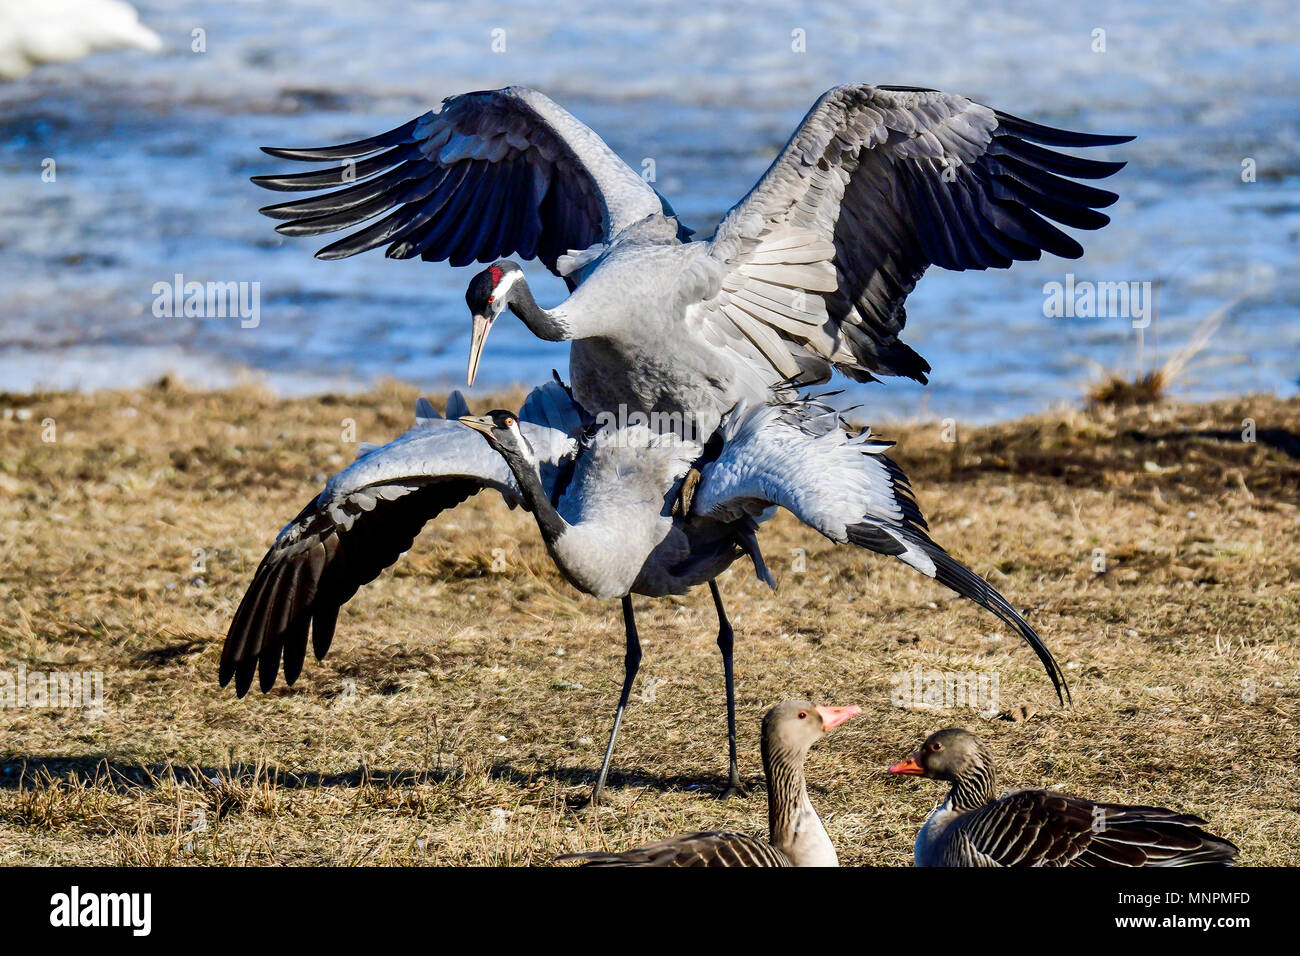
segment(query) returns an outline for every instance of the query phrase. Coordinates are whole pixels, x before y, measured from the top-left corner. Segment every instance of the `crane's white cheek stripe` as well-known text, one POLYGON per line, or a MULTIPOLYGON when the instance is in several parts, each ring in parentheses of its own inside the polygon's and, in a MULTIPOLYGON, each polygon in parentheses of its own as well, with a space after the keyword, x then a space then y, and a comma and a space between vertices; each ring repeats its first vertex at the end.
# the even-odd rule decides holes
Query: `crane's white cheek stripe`
POLYGON ((492 294, 497 301, 501 301, 505 299, 510 289, 523 275, 522 271, 511 271, 506 273, 502 279, 495 287, 492 294))

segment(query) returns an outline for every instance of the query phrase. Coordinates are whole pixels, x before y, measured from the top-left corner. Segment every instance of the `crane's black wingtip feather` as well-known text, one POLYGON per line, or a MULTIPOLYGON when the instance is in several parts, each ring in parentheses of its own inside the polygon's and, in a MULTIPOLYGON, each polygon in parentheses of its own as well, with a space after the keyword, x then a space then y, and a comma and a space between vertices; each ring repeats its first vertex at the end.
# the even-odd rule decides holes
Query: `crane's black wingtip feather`
POLYGON ((921 548, 934 563, 936 580, 985 608, 1019 633, 1037 656, 1052 684, 1062 706, 1072 705, 1072 696, 1062 668, 1035 630, 995 588, 927 537, 912 532, 901 534, 903 538, 921 548))
POLYGON ((285 177, 273 174, 264 174, 250 177, 250 182, 261 188, 276 191, 287 191, 287 187, 281 184, 285 177))
POLYGON ((1086 133, 1047 125, 1028 120, 1021 117, 998 110, 994 110, 999 128, 1005 131, 1039 143, 1055 146, 1086 148, 1121 145, 1135 139, 1135 135, 1123 134, 1108 134, 1086 133))
POLYGON ((275 158, 301 162, 320 162, 338 158, 332 154, 340 147, 300 148, 287 148, 263 146, 259 148, 265 153, 275 158))

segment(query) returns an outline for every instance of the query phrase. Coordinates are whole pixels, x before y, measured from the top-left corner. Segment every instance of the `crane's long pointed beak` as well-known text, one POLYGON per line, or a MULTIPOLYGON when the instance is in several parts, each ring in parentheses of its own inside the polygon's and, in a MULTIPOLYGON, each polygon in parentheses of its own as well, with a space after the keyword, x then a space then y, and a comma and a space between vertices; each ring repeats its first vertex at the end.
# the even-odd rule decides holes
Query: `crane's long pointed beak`
POLYGON ((823 721, 823 727, 827 731, 847 721, 862 711, 856 704, 843 707, 830 707, 820 706, 816 708, 823 721))
POLYGON ((924 775, 925 772, 919 761, 920 753, 911 756, 889 767, 888 772, 892 774, 911 775, 924 775))
POLYGON ((481 315, 473 315, 472 335, 467 372, 467 385, 472 386, 475 380, 482 352, 493 320, 481 315))
POLYGON ((494 424, 491 418, 484 416, 463 416, 458 419, 459 422, 474 430, 486 435, 490 435, 494 424))

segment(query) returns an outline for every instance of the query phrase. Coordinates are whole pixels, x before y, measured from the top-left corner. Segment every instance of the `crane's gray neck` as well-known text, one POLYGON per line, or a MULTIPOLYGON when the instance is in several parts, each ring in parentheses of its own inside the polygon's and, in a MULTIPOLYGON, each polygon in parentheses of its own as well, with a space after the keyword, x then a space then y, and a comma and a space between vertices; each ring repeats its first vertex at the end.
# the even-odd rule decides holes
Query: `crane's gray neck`
POLYGON ((996 776, 991 758, 981 748, 974 753, 973 758, 953 781, 953 785, 946 802, 953 809, 959 812, 965 812, 979 808, 994 800, 996 796, 996 776))
POLYGON ((546 341, 565 341, 577 337, 572 334, 571 325, 558 310, 549 311, 542 308, 537 304, 525 279, 519 278, 511 292, 508 308, 537 336, 546 341))
POLYGON ((545 490, 536 463, 528 460, 518 452, 501 450, 502 454, 519 487, 524 503, 534 515, 544 540, 549 548, 569 526, 555 508, 545 490))
POLYGON ((768 796, 769 824, 769 842, 786 855, 795 866, 838 866, 838 860, 834 848, 808 796, 804 772, 805 753, 794 752, 778 742, 762 740, 762 753, 768 796))

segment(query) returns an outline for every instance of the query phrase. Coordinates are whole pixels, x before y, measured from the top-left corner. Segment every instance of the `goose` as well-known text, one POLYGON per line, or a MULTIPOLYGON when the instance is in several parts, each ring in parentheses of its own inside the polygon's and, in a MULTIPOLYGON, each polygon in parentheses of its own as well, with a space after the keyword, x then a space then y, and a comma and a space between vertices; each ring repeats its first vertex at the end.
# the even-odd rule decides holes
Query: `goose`
POLYGON ((152 52, 161 50, 162 42, 156 33, 139 22, 136 9, 122 0, 0 0, 0 80, 16 80, 26 75, 40 64, 77 60, 99 50, 130 47, 152 52))
POLYGON ((385 446, 362 445, 357 461, 338 474, 282 529, 262 560, 232 618, 221 655, 218 680, 244 697, 256 677, 264 693, 273 688, 280 668, 291 686, 302 671, 309 634, 316 658, 323 658, 331 643, 341 606, 405 552, 429 520, 487 487, 531 511, 557 568, 576 588, 601 599, 620 598, 625 626, 624 679, 605 756, 592 796, 599 802, 641 654, 631 596, 678 594, 708 582, 717 614, 727 700, 729 766, 727 794, 741 791, 735 744, 733 634, 715 578, 740 556, 749 555, 760 578, 772 585, 756 539, 756 525, 781 506, 830 539, 894 557, 983 607, 1019 633, 1037 655, 1062 700, 1069 696, 1061 669, 1036 632, 1001 595, 932 540, 904 473, 884 453, 891 445, 864 431, 853 436, 838 411, 814 398, 738 409, 705 449, 639 424, 614 427, 591 419, 558 380, 533 390, 517 414, 500 409, 477 419, 457 392, 448 403, 446 420, 423 398, 416 405, 416 425, 385 446), (687 514, 675 509, 678 487, 694 462, 702 474, 687 514))
POLYGON ((701 867, 738 867, 838 866, 838 860, 834 846, 808 796, 804 772, 808 751, 822 736, 861 712, 857 705, 838 707, 815 706, 803 701, 789 701, 770 708, 762 720, 761 749, 767 787, 769 832, 767 840, 736 832, 709 831, 674 837, 624 852, 590 852, 561 855, 556 861, 580 861, 589 866, 701 867))
POLYGON ((962 728, 948 728, 930 735, 916 753, 888 768, 890 774, 923 776, 952 783, 948 796, 929 816, 915 841, 916 866, 966 867, 973 866, 1175 867, 1232 863, 1239 851, 1232 842, 1205 831, 1203 819, 1163 808, 1102 803, 1045 790, 1021 791, 997 798, 993 760, 977 736, 962 728))
POLYGON ((574 116, 537 90, 515 87, 462 94, 388 132, 338 146, 263 150, 291 162, 342 162, 320 171, 254 176, 253 183, 277 191, 334 191, 261 208, 287 237, 356 230, 316 252, 321 259, 340 259, 383 245, 389 258, 490 264, 471 279, 465 297, 473 319, 466 381, 473 384, 490 329, 508 308, 540 339, 571 342, 569 375, 577 402, 595 414, 614 410, 655 416, 660 426, 705 441, 734 406, 765 401, 773 390, 828 381, 834 369, 860 382, 895 375, 926 383, 931 366, 902 339, 907 295, 930 264, 953 270, 1001 268, 1048 253, 1078 259, 1083 247, 1047 220, 1082 230, 1101 229, 1116 195, 1075 181, 1109 177, 1125 164, 1078 158, 1047 147, 1108 147, 1133 137, 1084 134, 1033 123, 954 94, 912 87, 848 84, 821 95, 757 184, 720 221, 710 239, 694 240, 665 198, 574 116), (567 283, 570 295, 553 309, 537 305, 518 261, 539 260, 567 283))

